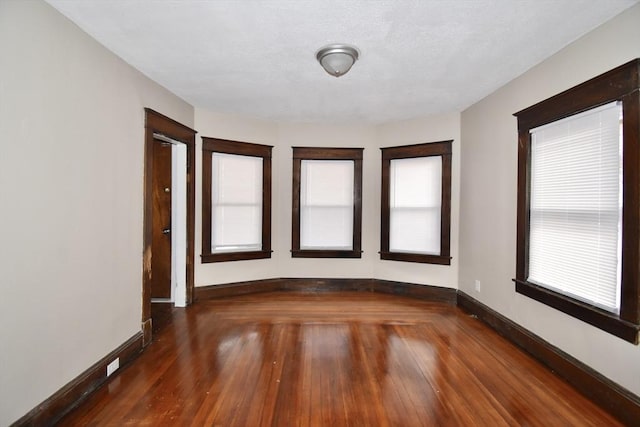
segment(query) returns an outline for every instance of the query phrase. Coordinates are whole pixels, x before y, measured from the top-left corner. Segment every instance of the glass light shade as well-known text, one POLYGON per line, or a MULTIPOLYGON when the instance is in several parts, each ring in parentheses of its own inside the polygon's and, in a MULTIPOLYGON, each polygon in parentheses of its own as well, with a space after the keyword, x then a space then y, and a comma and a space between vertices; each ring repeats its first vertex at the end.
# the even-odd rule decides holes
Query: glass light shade
POLYGON ((335 44, 326 46, 318 51, 316 58, 328 74, 337 77, 339 77, 347 73, 351 68, 359 56, 358 51, 352 46, 341 44, 335 44))

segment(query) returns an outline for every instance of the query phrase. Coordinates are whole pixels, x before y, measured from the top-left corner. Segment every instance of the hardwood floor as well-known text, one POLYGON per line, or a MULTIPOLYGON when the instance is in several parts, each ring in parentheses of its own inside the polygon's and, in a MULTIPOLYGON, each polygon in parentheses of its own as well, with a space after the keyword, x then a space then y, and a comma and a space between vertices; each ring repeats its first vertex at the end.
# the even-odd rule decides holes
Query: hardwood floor
POLYGON ((544 426, 620 426, 614 418, 483 324, 454 306, 396 296, 362 292, 316 293, 275 292, 201 301, 186 309, 171 310, 173 321, 156 331, 154 341, 134 363, 127 367, 77 409, 62 420, 61 425, 121 426, 544 426))

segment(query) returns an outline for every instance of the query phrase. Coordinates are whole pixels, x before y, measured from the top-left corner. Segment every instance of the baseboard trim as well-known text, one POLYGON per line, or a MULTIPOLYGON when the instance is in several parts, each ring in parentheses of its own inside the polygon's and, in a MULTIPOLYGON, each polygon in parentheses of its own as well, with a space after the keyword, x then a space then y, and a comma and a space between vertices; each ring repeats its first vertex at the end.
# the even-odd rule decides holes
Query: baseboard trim
POLYGON ((143 346, 143 332, 138 332, 121 345, 70 382, 18 420, 12 424, 12 427, 25 426, 42 426, 55 425, 58 421, 81 403, 93 392, 107 381, 106 366, 116 358, 120 358, 120 368, 108 378, 114 377, 121 369, 132 361, 141 353, 143 346))
POLYGON ((451 305, 456 305, 457 301, 457 289, 442 287, 401 282, 375 279, 374 284, 374 291, 388 294, 411 297, 431 301, 445 303, 451 305))
POLYGON ((194 287, 194 299, 197 301, 216 298, 244 295, 248 294, 281 290, 280 279, 265 279, 261 280, 238 282, 200 287, 194 287))
POLYGON ((287 291, 310 292, 324 292, 347 291, 373 291, 373 279, 330 278, 281 278, 281 290, 287 291))
POLYGON ((263 280, 250 281, 200 287, 195 287, 195 296, 197 300, 243 295, 262 292, 285 291, 312 292, 341 291, 351 291, 374 292, 405 296, 456 305, 456 289, 394 281, 374 279, 312 278, 275 278, 263 280))
POLYGON ((640 419, 640 398, 624 388, 603 376, 588 366, 524 328, 463 292, 457 291, 457 305, 464 310, 476 316, 491 327, 497 332, 528 353, 587 397, 608 411, 622 422, 628 425, 635 425, 640 419))

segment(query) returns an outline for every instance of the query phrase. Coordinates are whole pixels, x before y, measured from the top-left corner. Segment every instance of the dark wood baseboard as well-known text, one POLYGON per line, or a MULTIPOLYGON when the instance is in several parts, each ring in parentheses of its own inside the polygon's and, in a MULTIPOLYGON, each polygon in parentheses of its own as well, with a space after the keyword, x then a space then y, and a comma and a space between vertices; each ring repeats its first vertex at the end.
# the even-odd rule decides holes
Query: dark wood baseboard
POLYGON ((118 371, 132 361, 141 353, 143 346, 143 332, 138 332, 124 343, 92 366, 40 404, 14 423, 11 427, 24 426, 45 426, 54 425, 65 415, 76 407, 94 391, 105 383, 107 379, 116 376, 118 371), (120 368, 108 378, 106 375, 106 366, 116 358, 120 359, 120 368))
POLYGON ((506 338, 524 350, 565 380, 590 399, 607 410, 625 424, 630 425, 636 425, 640 419, 640 399, 632 393, 556 347, 463 292, 458 291, 457 298, 457 306, 476 316, 506 338))
POLYGON ((272 279, 260 280, 208 286, 195 288, 196 300, 242 295, 260 292, 285 291, 312 292, 341 291, 353 291, 376 292, 404 296, 441 302, 456 305, 456 290, 449 288, 375 279, 293 278, 278 278, 272 279))
POLYGON ((206 286, 194 288, 194 296, 196 301, 214 298, 216 298, 243 295, 262 292, 270 292, 280 290, 280 283, 281 279, 264 279, 262 280, 258 280, 206 286))
POLYGON ((287 291, 310 292, 322 292, 345 291, 372 291, 372 279, 357 279, 335 278, 281 278, 281 290, 287 291))
POLYGON ((456 305, 457 297, 457 289, 417 284, 376 279, 374 291, 382 293, 405 296, 432 301, 444 303, 451 305, 456 305))

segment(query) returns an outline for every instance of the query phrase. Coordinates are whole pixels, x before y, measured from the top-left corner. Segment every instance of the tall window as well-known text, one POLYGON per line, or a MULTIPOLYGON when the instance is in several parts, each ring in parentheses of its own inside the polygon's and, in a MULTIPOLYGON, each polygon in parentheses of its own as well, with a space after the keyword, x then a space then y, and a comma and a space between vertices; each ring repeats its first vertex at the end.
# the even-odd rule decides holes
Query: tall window
POLYGON ((451 183, 451 141, 386 148, 382 148, 382 191, 381 214, 381 259, 403 261, 442 264, 450 265, 450 205, 451 183))
POLYGON ((361 202, 362 180, 362 148, 327 148, 293 147, 293 153, 292 257, 328 257, 357 258, 361 257, 361 202))
POLYGON ((519 132, 518 239, 516 291, 572 315, 629 341, 637 343, 640 319, 638 305, 638 224, 638 211, 640 151, 638 136, 639 122, 638 61, 634 61, 517 113, 519 132))
POLYGON ((203 137, 203 245, 202 262, 212 262, 267 258, 271 256, 270 218, 271 200, 271 146, 203 137))

